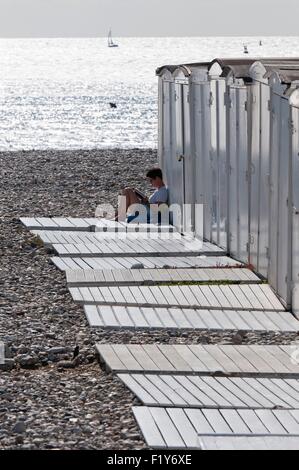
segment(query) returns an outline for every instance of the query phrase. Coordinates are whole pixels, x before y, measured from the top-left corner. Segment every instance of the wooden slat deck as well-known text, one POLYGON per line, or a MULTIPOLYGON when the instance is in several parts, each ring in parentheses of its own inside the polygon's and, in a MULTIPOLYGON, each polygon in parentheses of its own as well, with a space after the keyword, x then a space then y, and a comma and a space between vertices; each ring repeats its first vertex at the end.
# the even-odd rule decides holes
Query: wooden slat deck
POLYGON ((241 436, 237 435, 231 436, 223 435, 225 436, 218 435, 216 436, 199 436, 199 449, 202 450, 299 450, 299 441, 298 436, 277 436, 273 435, 259 436, 241 436))
POLYGON ((193 238, 188 237, 176 232, 173 233, 165 232, 160 233, 156 231, 150 232, 99 232, 95 233, 93 232, 59 231, 35 230, 30 231, 40 238, 45 245, 52 246, 55 244, 100 244, 105 243, 113 245, 126 241, 130 242, 152 240, 162 241, 167 240, 173 241, 177 240, 182 242, 187 241, 195 241, 198 246, 199 242, 193 238))
POLYGON ((190 284, 177 286, 167 285, 139 286, 91 287, 68 287, 74 301, 82 304, 109 305, 120 305, 146 307, 167 307, 194 308, 236 310, 251 310, 282 311, 285 309, 268 285, 250 284, 252 285, 197 285, 190 284))
POLYGON ((141 407, 133 407, 133 411, 134 415, 148 446, 152 448, 156 448, 195 449, 200 447, 200 439, 206 435, 247 436, 261 436, 270 435, 287 437, 290 436, 299 436, 299 419, 298 410, 279 410, 259 409, 255 410, 249 409, 201 409, 179 408, 141 407))
POLYGON ((202 269, 191 268, 187 269, 140 269, 126 270, 126 272, 122 269, 96 270, 70 270, 66 270, 67 282, 70 287, 87 286, 97 286, 118 285, 149 285, 165 283, 181 283, 196 282, 200 283, 213 282, 219 282, 244 283, 248 284, 261 282, 259 278, 251 271, 245 268, 228 268, 218 269, 210 268, 202 269))
POLYGON ((161 407, 219 408, 229 408, 272 409, 276 407, 283 409, 299 409, 299 381, 295 379, 286 380, 282 379, 244 377, 218 377, 191 375, 140 374, 118 374, 119 379, 136 395, 143 405, 161 407))
POLYGON ((166 269, 203 268, 211 268, 240 267, 242 264, 229 257, 223 256, 193 256, 183 257, 185 256, 173 257, 168 256, 162 257, 152 257, 148 256, 138 257, 75 257, 52 257, 51 260, 61 271, 72 270, 77 270, 82 269, 86 270, 91 269, 101 270, 118 269, 124 270, 131 269, 133 266, 141 263, 145 269, 166 269))
POLYGON ((68 230, 77 231, 81 231, 85 232, 89 231, 104 232, 113 232, 117 231, 122 232, 146 232, 150 231, 165 232, 171 232, 176 231, 174 227, 170 225, 142 224, 137 224, 112 221, 104 218, 93 218, 55 217, 51 218, 45 217, 23 217, 19 219, 28 230, 41 230, 70 231, 68 230))
POLYGON ((223 255, 224 251, 216 245, 188 236, 184 236, 178 233, 159 233, 155 232, 151 233, 94 233, 66 231, 40 231, 33 230, 32 233, 40 238, 45 245, 55 247, 63 245, 63 252, 71 246, 78 252, 78 248, 89 253, 100 255, 106 250, 108 255, 122 253, 124 249, 130 254, 135 252, 145 256, 148 252, 152 256, 156 256, 156 251, 168 253, 200 252, 219 253, 223 255))
POLYGON ((98 219, 92 218, 83 218, 61 217, 55 217, 51 218, 47 217, 23 217, 19 219, 27 229, 32 230, 46 230, 65 231, 63 230, 71 231, 82 231, 86 232, 91 231, 98 219))
POLYGON ((124 240, 96 241, 94 243, 70 244, 53 244, 53 248, 58 255, 62 257, 95 257, 107 257, 150 256, 152 257, 161 256, 165 257, 170 256, 195 256, 202 255, 211 256, 225 254, 224 251, 215 245, 197 240, 188 241, 183 239, 177 240, 148 239, 146 240, 131 240, 128 237, 124 240))
POLYGON ((105 365, 107 369, 116 373, 132 373, 181 374, 194 373, 198 375, 229 374, 233 376, 257 376, 261 374, 268 377, 275 377, 284 378, 299 377, 299 364, 291 360, 293 350, 291 346, 274 346, 242 345, 238 346, 226 345, 181 345, 177 344, 169 345, 147 345, 129 345, 105 344, 97 343, 97 349, 101 360, 105 365))
POLYGON ((299 322, 290 312, 276 312, 221 310, 204 310, 173 308, 160 308, 113 306, 109 305, 103 306, 89 305, 85 305, 84 309, 89 325, 92 327, 104 329, 150 329, 155 330, 164 329, 175 330, 230 331, 259 332, 295 332, 299 331, 299 322))

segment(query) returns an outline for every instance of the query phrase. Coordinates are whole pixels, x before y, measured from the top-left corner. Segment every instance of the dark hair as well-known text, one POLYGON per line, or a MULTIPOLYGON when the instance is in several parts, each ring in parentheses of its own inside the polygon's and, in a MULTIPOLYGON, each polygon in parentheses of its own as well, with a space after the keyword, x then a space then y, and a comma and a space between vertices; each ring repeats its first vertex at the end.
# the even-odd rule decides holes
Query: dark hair
POLYGON ((146 172, 146 177, 153 179, 157 178, 158 176, 161 180, 163 179, 162 170, 159 168, 153 168, 146 172))

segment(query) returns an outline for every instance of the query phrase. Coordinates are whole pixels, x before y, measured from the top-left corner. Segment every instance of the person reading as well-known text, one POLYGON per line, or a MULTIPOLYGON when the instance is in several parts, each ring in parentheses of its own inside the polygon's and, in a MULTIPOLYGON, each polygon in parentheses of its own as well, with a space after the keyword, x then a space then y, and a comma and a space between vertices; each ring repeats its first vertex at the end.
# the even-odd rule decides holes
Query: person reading
POLYGON ((151 168, 146 174, 146 178, 155 190, 153 194, 149 198, 143 193, 137 189, 133 188, 125 188, 121 193, 125 200, 125 212, 127 214, 127 222, 140 221, 139 215, 136 211, 136 205, 141 205, 145 208, 146 216, 146 221, 148 224, 151 220, 151 212, 159 212, 159 206, 163 204, 168 204, 168 189, 163 180, 162 170, 159 168, 151 168), (128 212, 130 209, 135 211, 132 213, 128 212))

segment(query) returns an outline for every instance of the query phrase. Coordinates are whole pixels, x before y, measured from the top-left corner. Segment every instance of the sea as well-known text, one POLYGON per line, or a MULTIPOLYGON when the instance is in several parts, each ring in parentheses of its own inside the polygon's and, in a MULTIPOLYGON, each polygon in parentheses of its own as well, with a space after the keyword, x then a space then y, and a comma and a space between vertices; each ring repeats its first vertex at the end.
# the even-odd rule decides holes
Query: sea
POLYGON ((0 39, 0 151, 58 149, 131 148, 157 148, 158 108, 158 81, 154 71, 161 65, 208 61, 218 57, 244 57, 243 49, 246 44, 249 54, 245 57, 260 57, 299 56, 299 37, 167 37, 163 38, 113 38, 119 47, 107 48, 107 38, 4 39, 0 39))

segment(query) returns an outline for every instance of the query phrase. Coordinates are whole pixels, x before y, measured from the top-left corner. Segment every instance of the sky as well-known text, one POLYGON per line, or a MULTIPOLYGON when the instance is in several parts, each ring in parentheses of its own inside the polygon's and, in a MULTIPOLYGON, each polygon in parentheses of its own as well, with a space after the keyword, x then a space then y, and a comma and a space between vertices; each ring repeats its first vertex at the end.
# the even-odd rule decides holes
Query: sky
POLYGON ((256 35, 261 36, 276 35, 299 36, 299 0, 154 0, 0 0, 0 37, 93 37, 106 36, 110 25, 115 36, 243 36, 256 35))

